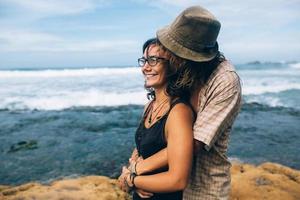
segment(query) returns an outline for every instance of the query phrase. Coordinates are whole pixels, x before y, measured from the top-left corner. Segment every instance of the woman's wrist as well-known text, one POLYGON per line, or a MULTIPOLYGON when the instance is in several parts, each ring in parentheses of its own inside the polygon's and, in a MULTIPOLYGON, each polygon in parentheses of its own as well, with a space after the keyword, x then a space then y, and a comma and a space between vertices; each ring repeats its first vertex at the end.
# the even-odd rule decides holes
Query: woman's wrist
POLYGON ((135 179, 138 175, 135 173, 131 173, 130 176, 130 180, 132 184, 132 187, 135 188, 135 179))
POLYGON ((136 176, 137 178, 137 174, 135 173, 128 173, 125 179, 126 184, 130 189, 134 189, 135 187, 135 181, 134 183, 136 176))

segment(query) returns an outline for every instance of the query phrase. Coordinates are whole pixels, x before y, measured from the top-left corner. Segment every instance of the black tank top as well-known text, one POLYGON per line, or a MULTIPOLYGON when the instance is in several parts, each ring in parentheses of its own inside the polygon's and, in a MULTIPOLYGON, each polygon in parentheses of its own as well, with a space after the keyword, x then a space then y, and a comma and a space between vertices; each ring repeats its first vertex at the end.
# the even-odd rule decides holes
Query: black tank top
MULTIPOLYGON (((193 110, 189 103, 180 99, 177 99, 172 103, 168 112, 164 115, 150 127, 148 128, 145 127, 145 120, 149 111, 149 106, 148 106, 136 132, 135 137, 136 146, 139 154, 141 156, 145 159, 153 155, 163 149, 167 147, 167 142, 165 136, 165 127, 166 121, 171 110, 175 105, 179 103, 183 103, 189 106, 193 110)), ((182 200, 182 190, 177 192, 165 193, 156 193, 149 199, 154 200, 182 200)), ((169 170, 166 168, 147 173, 148 175, 153 174, 169 170)), ((133 200, 138 200, 143 199, 134 192, 133 196, 133 200)))

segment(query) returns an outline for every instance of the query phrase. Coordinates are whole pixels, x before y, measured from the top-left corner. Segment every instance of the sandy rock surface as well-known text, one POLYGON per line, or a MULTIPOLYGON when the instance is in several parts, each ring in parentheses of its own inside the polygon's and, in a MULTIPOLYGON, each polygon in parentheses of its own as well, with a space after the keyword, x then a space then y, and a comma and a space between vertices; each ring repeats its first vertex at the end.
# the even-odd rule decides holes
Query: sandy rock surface
POLYGON ((119 189, 116 184, 116 180, 113 180, 106 177, 100 176, 88 176, 75 179, 64 180, 56 181, 48 185, 42 185, 38 183, 29 183, 16 187, 12 187, 0 186, 0 199, 3 200, 97 200, 112 200, 123 199, 125 200, 130 199, 128 195, 120 190, 119 189))
POLYGON ((273 163, 266 163, 256 166, 245 164, 234 164, 231 170, 232 177, 232 181, 231 200, 258 200, 262 199, 267 200, 300 200, 300 171, 294 170, 290 168, 277 164, 273 163))
MULTIPOLYGON (((231 200, 256 200, 260 199, 269 200, 300 200, 300 171, 295 170, 275 163, 267 163, 257 166, 246 164, 239 164, 235 163, 231 169, 232 177, 232 181, 231 200)), ((38 183, 29 183, 14 187, 4 186, 0 186, 0 200, 82 200, 126 200, 130 199, 130 196, 120 190, 116 185, 116 181, 102 176, 89 176, 80 178, 55 181, 48 185, 42 185, 38 183)))

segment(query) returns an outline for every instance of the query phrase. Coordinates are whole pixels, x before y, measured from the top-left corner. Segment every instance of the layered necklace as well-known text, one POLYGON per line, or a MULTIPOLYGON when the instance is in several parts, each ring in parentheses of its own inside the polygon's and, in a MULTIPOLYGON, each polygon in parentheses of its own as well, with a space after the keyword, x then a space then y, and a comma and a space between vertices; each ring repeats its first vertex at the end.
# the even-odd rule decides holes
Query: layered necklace
POLYGON ((167 104, 169 101, 169 99, 167 98, 165 99, 158 104, 156 108, 155 109, 153 104, 155 103, 155 100, 152 104, 150 109, 148 123, 151 124, 152 124, 153 120, 152 122, 153 118, 155 121, 155 119, 157 120, 162 116, 158 116, 158 115, 163 108, 165 104, 167 104))

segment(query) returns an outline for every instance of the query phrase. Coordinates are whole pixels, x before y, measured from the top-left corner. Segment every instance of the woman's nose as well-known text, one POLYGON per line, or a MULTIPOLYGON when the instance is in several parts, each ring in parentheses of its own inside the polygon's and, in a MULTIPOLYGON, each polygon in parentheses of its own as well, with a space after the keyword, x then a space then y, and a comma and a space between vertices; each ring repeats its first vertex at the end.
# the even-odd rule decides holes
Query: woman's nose
POLYGON ((151 70, 151 66, 147 63, 149 62, 145 62, 144 66, 142 67, 144 71, 145 70, 150 71, 151 70))

